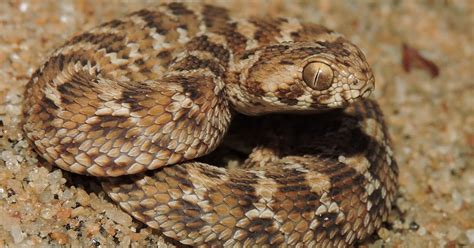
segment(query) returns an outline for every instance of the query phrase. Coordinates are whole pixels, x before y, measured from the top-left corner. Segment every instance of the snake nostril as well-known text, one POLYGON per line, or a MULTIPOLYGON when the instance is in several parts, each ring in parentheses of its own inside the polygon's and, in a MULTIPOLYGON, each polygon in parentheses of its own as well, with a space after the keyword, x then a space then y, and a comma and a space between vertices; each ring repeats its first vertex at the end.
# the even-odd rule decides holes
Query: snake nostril
POLYGON ((331 85, 333 81, 334 75, 332 68, 328 65, 324 63, 320 62, 311 62, 303 68, 303 79, 306 84, 312 88, 316 90, 323 90, 328 89, 331 85))

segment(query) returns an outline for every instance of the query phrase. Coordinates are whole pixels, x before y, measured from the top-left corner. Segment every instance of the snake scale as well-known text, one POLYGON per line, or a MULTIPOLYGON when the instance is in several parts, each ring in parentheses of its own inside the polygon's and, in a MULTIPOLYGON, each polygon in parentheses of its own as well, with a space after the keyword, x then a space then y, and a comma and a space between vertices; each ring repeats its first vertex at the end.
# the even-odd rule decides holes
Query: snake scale
POLYGON ((381 112, 376 102, 367 98, 374 88, 374 77, 361 51, 341 35, 322 26, 287 18, 261 18, 233 19, 226 9, 211 5, 191 3, 169 3, 138 11, 123 18, 108 22, 74 37, 52 53, 49 59, 32 75, 25 92, 23 129, 38 153, 48 161, 67 171, 102 178, 102 185, 107 194, 127 212, 139 220, 184 244, 196 246, 227 247, 339 247, 352 246, 378 229, 387 217, 397 192, 397 167, 381 112), (217 148, 227 132, 235 141, 252 146, 239 166, 222 167, 199 159, 217 148))

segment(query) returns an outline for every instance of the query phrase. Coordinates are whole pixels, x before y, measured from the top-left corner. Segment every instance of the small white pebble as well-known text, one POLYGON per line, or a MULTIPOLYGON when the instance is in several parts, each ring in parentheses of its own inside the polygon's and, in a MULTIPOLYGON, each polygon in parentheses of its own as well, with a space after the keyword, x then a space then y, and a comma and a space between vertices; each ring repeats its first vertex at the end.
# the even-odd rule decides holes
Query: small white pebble
POLYGON ((55 211, 51 211, 53 210, 49 208, 45 208, 41 210, 41 214, 40 212, 42 218, 47 219, 51 219, 56 213, 55 211))
POLYGON ((47 203, 53 200, 54 198, 54 197, 51 191, 49 190, 45 190, 40 193, 39 192, 38 199, 38 200, 43 203, 47 203))
POLYGON ((60 21, 63 23, 66 23, 71 19, 67 16, 63 15, 60 17, 60 21))
POLYGON ((474 244, 474 229, 470 229, 466 231, 466 235, 469 240, 470 245, 471 244, 474 244))
MULTIPOLYGON (((22 99, 21 95, 17 92, 12 90, 8 92, 5 99, 6 99, 7 102, 13 105, 19 105, 21 103, 22 99)), ((14 54, 14 56, 16 59, 20 59, 20 57, 16 54, 14 54)))
POLYGON ((62 174, 61 170, 54 170, 54 171, 48 174, 48 177, 50 184, 57 183, 61 180, 62 176, 62 174))
POLYGON ((127 226, 131 225, 132 221, 132 218, 127 214, 120 210, 113 208, 107 208, 105 212, 106 216, 111 219, 117 223, 127 226))
POLYGON ((388 240, 390 236, 390 232, 385 228, 381 228, 377 233, 383 241, 384 240, 388 240))
POLYGON ((439 240, 444 240, 444 239, 446 235, 446 234, 440 231, 433 231, 431 234, 439 240))
POLYGON ((427 231, 426 228, 422 227, 420 227, 417 231, 417 235, 418 233, 421 237, 422 236, 426 235, 427 231))
POLYGON ((122 245, 124 247, 130 247, 131 242, 131 238, 129 236, 125 236, 123 239, 122 241, 121 239, 120 245, 122 245))
POLYGON ((7 193, 5 189, 1 187, 0 188, 0 200, 3 199, 5 199, 7 197, 7 193))
POLYGON ((30 180, 29 185, 35 193, 40 194, 45 190, 48 185, 47 177, 48 173, 48 172, 45 168, 41 167, 42 168, 36 168, 31 171, 30 172, 28 176, 29 180, 30 180))
POLYGON ((458 238, 461 234, 461 230, 460 230, 454 226, 451 226, 448 231, 447 235, 447 239, 450 240, 457 240, 458 238))
POLYGON ((19 9, 21 12, 25 12, 27 11, 29 7, 28 3, 24 2, 23 2, 19 5, 19 9))
POLYGON ((17 158, 12 151, 3 151, 1 154, 1 159, 5 161, 5 164, 8 169, 15 173, 19 172, 20 168, 20 164, 18 163, 17 158))
MULTIPOLYGON (((13 52, 10 56, 10 59, 14 61, 16 61, 20 60, 20 58, 18 54, 14 53, 13 52)), ((8 99, 7 100, 8 102, 8 99)))
POLYGON ((73 196, 73 192, 71 190, 68 189, 64 190, 64 191, 61 197, 63 198, 61 199, 67 200, 71 199, 73 196))
POLYGON ((345 163, 346 159, 344 155, 343 157, 342 155, 338 157, 338 161, 342 163, 345 163))
POLYGON ((454 211, 459 211, 461 209, 463 202, 463 196, 456 190, 454 190, 451 195, 452 196, 453 204, 454 205, 453 208, 454 211))
POLYGON ((72 210, 71 215, 72 218, 86 214, 87 212, 85 208, 81 206, 78 207, 72 210))
POLYGON ((17 224, 17 223, 13 223, 15 224, 12 224, 10 229, 10 233, 13 238, 15 244, 18 244, 22 242, 24 238, 24 236, 21 229, 20 225, 17 224))

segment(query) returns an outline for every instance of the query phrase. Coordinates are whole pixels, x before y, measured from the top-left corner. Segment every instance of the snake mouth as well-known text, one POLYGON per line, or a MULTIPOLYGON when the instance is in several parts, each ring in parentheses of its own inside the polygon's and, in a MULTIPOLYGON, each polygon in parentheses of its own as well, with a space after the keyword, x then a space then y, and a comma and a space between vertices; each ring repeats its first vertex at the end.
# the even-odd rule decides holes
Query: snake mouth
POLYGON ((324 104, 329 108, 342 108, 347 106, 361 99, 368 98, 374 89, 375 87, 375 77, 370 73, 365 75, 351 75, 344 78, 341 78, 337 84, 334 84, 335 87, 330 89, 324 93, 328 96, 326 99, 322 98, 320 102, 324 104))

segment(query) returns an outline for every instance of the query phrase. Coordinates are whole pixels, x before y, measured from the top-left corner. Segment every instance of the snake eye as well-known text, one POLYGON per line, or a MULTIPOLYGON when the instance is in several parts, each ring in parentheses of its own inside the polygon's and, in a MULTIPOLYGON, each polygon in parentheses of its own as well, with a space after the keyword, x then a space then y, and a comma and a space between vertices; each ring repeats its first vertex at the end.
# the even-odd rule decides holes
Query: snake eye
POLYGON ((303 72, 303 79, 307 85, 314 89, 319 90, 323 90, 327 89, 331 86, 333 78, 333 71, 330 66, 324 63, 320 62, 311 62, 304 67, 303 72))

